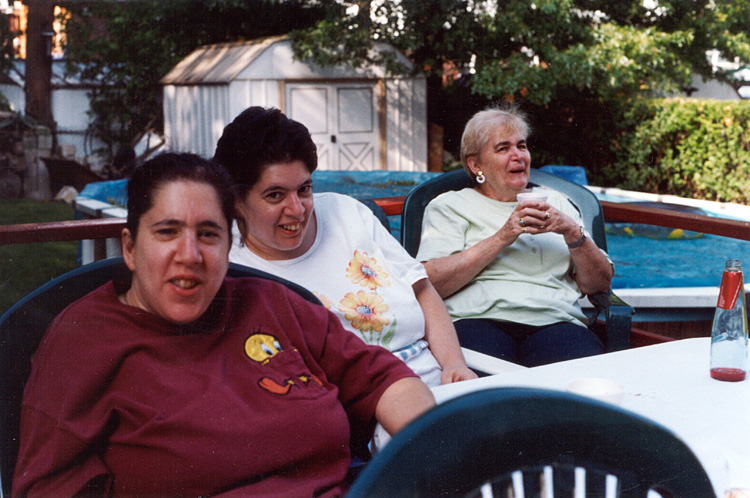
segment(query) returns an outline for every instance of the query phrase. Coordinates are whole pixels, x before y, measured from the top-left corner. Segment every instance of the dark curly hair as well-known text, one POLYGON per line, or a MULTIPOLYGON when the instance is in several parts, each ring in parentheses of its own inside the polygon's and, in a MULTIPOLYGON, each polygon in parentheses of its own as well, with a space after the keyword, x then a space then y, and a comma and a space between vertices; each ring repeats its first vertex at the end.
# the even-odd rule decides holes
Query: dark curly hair
POLYGON ((317 150, 308 130, 304 125, 287 117, 279 109, 254 106, 248 108, 236 117, 233 122, 226 126, 218 142, 213 160, 225 168, 231 177, 238 196, 242 199, 257 181, 265 168, 275 164, 284 164, 299 160, 303 163, 311 174, 317 167, 317 150))

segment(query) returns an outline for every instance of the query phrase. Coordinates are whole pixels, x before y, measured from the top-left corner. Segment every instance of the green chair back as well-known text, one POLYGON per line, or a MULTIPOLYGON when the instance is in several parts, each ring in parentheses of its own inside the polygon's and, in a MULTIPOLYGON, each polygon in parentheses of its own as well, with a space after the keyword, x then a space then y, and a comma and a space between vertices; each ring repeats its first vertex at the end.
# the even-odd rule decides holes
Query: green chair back
POLYGON ((536 496, 591 496, 646 497, 649 490, 660 492, 662 496, 701 498, 715 498, 713 488, 703 467, 689 448, 669 430, 645 418, 609 404, 564 392, 527 388, 494 388, 470 393, 441 404, 413 422, 400 432, 376 455, 353 484, 347 498, 396 498, 536 496))

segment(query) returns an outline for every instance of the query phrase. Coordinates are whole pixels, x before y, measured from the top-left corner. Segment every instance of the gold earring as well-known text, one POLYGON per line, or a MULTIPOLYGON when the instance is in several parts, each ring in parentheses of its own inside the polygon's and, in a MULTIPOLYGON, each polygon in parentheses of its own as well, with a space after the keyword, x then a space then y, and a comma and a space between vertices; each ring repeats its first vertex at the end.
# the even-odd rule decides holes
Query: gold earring
POLYGON ((485 178, 481 170, 478 170, 477 174, 476 175, 476 179, 477 183, 481 184, 485 182, 485 178))

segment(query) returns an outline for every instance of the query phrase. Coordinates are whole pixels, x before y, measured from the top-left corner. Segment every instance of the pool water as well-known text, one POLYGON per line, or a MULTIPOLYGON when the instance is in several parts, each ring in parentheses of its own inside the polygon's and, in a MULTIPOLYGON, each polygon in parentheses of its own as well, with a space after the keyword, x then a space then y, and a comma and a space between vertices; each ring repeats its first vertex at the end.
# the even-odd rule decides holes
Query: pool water
POLYGON ((630 288, 698 287, 719 287, 726 259, 738 259, 745 264, 746 272, 750 267, 750 242, 711 235, 704 235, 700 238, 679 240, 655 239, 639 236, 607 235, 608 254, 615 265, 616 272, 612 284, 613 289, 630 288))
MULTIPOLYGON (((616 273, 612 283, 614 289, 633 288, 714 287, 719 285, 726 259, 739 259, 750 270, 750 242, 723 237, 685 232, 683 238, 667 239, 673 229, 628 224, 634 234, 630 236, 620 223, 607 223, 607 242, 609 255, 615 265, 616 273)), ((423 173, 380 171, 374 172, 346 172, 316 171, 313 175, 315 192, 332 191, 344 193, 360 199, 369 198, 406 195, 416 185, 433 177, 436 173, 423 173)), ((389 219, 394 236, 399 237, 401 222, 400 216, 391 216, 389 219)), ((602 200, 621 201, 631 200, 626 197, 616 198, 610 197, 602 200)))
MULTIPOLYGON (((606 223, 608 252, 615 265, 616 272, 612 288, 715 287, 719 287, 726 259, 736 259, 746 263, 746 269, 750 267, 750 241, 654 226, 622 223, 606 223)), ((710 216, 734 219, 744 219, 731 213, 717 213, 707 209, 672 205, 673 208, 710 216)), ((614 202, 632 202, 633 198, 596 193, 598 199, 614 202)), ((653 207, 658 203, 645 203, 653 207)))

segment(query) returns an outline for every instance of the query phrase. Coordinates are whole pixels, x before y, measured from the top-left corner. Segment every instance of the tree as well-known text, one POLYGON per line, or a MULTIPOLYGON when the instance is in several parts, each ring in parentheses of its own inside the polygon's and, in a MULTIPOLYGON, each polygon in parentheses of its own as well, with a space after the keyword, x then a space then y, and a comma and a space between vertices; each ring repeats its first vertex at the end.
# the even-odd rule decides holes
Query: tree
MULTIPOLYGON (((746 0, 533 0, 394 0, 343 1, 313 28, 293 34, 294 48, 299 57, 310 58, 321 64, 345 63, 357 65, 369 62, 384 63, 370 48, 377 42, 388 42, 405 53, 432 81, 430 88, 443 94, 435 100, 455 105, 456 96, 473 99, 471 106, 456 106, 469 115, 478 106, 501 99, 521 101, 529 111, 536 131, 533 138, 545 141, 543 162, 576 161, 590 167, 606 162, 609 148, 597 135, 602 128, 612 130, 622 109, 638 98, 679 92, 690 85, 693 73, 728 80, 729 74, 713 73, 705 52, 715 48, 728 60, 750 61, 750 45, 747 28, 750 23, 750 2, 746 0), (453 75, 454 66, 465 76, 458 78, 453 75), (601 150, 591 150, 593 144, 599 144, 601 150)), ((449 126, 454 118, 441 107, 431 108, 430 120, 449 126)), ((468 116, 460 115, 461 127, 468 116)))
POLYGON ((54 128, 54 122, 52 114, 51 91, 52 62, 50 44, 53 33, 52 26, 55 5, 52 0, 26 0, 28 11, 26 31, 25 98, 25 110, 26 114, 47 127, 54 128))
POLYGON ((108 147, 107 152, 110 156, 148 127, 160 130, 162 126, 161 88, 159 81, 176 63, 197 47, 205 44, 252 39, 279 34, 309 26, 323 17, 323 4, 310 5, 303 0, 145 0, 82 2, 70 0, 65 6, 70 14, 66 19, 66 56, 70 62, 69 71, 86 80, 99 82, 93 88, 91 96, 93 131, 108 147))

